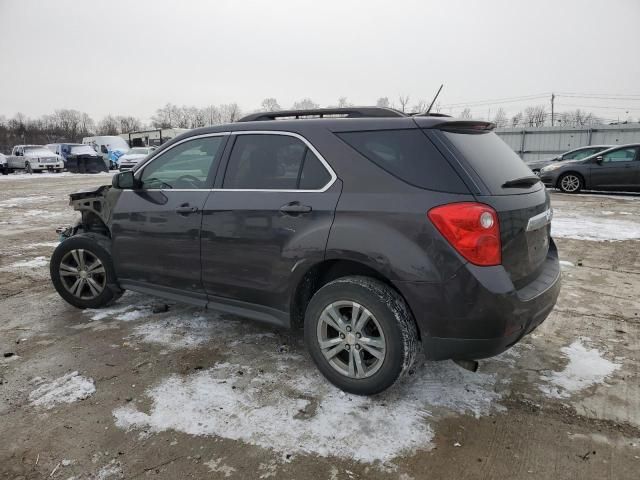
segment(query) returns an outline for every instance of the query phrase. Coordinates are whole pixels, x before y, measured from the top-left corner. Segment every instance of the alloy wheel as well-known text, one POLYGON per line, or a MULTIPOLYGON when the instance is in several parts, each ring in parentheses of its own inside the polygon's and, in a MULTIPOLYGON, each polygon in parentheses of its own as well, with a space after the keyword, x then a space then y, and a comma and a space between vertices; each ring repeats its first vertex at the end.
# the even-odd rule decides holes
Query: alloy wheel
POLYGON ((74 249, 66 253, 61 260, 59 267, 59 274, 63 285, 66 290, 74 296, 80 299, 89 300, 96 298, 102 293, 106 285, 106 273, 105 268, 100 259, 88 250, 80 249, 74 249))
POLYGON ((384 334, 380 325, 371 312, 363 306, 355 302, 349 301, 338 301, 330 304, 322 311, 317 327, 317 340, 324 358, 336 371, 350 378, 359 379, 370 377, 378 371, 384 363, 386 352, 386 343, 384 334))
POLYGON ((569 192, 574 192, 578 190, 580 186, 580 180, 577 176, 573 175, 565 175, 561 180, 561 186, 564 191, 569 192))

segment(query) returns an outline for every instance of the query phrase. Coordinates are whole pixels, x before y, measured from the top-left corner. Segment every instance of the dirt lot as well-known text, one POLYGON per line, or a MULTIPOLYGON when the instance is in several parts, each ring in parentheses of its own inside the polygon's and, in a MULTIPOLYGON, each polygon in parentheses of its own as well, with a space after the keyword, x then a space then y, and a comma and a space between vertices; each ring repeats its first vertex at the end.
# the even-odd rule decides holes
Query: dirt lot
POLYGON ((66 205, 68 192, 109 182, 106 175, 14 175, 0 179, 0 478, 116 479, 121 478, 235 478, 374 479, 467 478, 636 479, 640 468, 640 197, 590 194, 578 196, 554 195, 554 232, 563 260, 563 288, 557 308, 536 332, 502 356, 481 362, 479 373, 470 373, 449 362, 436 363, 419 361, 414 371, 391 391, 372 399, 339 393, 318 375, 302 345, 300 334, 276 330, 236 318, 174 304, 166 312, 154 313, 159 301, 128 292, 112 309, 80 312, 61 301, 48 281, 48 258, 56 243, 55 226, 72 223, 76 214, 66 205))

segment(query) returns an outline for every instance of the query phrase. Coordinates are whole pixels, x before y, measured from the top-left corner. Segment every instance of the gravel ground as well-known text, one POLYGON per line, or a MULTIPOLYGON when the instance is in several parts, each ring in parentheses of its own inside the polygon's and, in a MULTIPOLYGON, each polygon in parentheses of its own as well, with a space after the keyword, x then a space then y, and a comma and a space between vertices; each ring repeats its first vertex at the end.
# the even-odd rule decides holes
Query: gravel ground
POLYGON ((231 316, 175 304, 157 314, 159 300, 129 292, 108 310, 81 312, 61 301, 48 280, 48 259, 57 242, 55 227, 72 223, 77 215, 68 206, 68 192, 109 182, 110 175, 0 175, 0 478, 116 479, 121 478, 212 478, 353 479, 488 478, 613 479, 636 478, 640 463, 640 317, 640 196, 593 194, 570 196, 553 193, 554 233, 563 261, 563 289, 556 309, 538 330, 502 356, 481 362, 479 372, 472 374, 449 362, 418 362, 411 374, 390 391, 371 399, 346 395, 327 384, 316 371, 304 349, 300 333, 277 330, 231 316))

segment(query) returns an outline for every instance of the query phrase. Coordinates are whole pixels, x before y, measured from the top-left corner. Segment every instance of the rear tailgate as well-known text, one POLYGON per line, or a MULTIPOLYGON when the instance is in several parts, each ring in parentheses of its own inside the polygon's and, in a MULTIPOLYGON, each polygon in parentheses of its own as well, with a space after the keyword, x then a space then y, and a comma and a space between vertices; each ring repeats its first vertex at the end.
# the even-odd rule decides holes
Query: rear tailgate
POLYGON ((451 122, 439 127, 436 134, 444 143, 449 151, 477 185, 476 199, 494 208, 498 214, 500 226, 502 249, 502 264, 509 274, 516 288, 520 288, 536 278, 541 271, 549 249, 551 211, 549 197, 543 185, 513 150, 491 131, 491 124, 480 122, 451 122), (479 128, 471 128, 475 125, 479 128))

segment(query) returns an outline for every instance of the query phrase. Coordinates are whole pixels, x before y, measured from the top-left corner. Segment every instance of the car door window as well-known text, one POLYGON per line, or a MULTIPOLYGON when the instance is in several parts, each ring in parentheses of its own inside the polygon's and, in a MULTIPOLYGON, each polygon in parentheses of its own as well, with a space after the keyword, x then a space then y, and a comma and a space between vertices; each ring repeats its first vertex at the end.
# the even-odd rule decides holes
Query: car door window
POLYGON ((224 136, 215 136, 194 139, 181 143, 161 154, 144 167, 140 179, 145 189, 201 189, 210 188, 222 151, 224 136))
POLYGON ((330 182, 331 176, 323 164, 305 143, 296 137, 285 135, 263 134, 247 134, 237 136, 226 171, 223 188, 228 189, 267 190, 320 190, 330 182))
POLYGON ((636 148, 622 148, 602 155, 604 163, 625 162, 634 161, 636 154, 636 148))
POLYGON ((577 152, 570 153, 563 157, 563 160, 579 160, 587 157, 592 155, 598 151, 598 149, 593 148, 595 149, 589 149, 581 150, 577 152))

